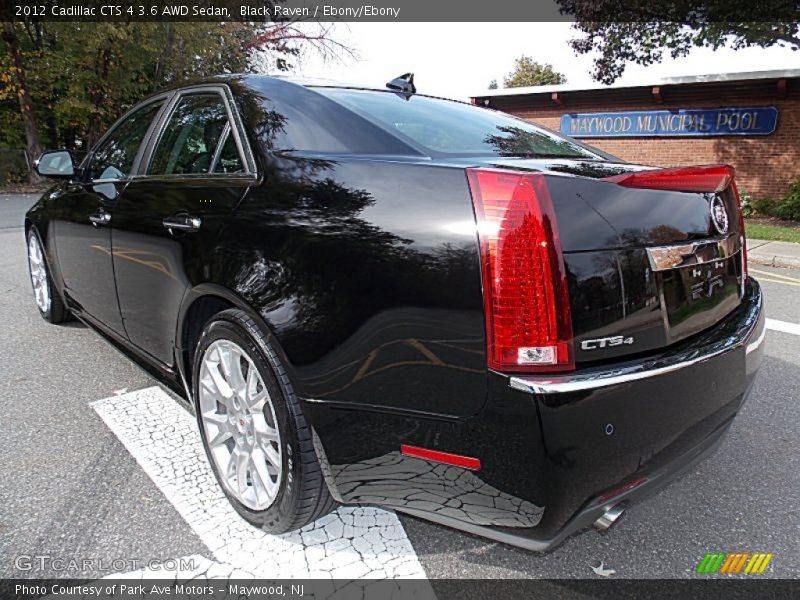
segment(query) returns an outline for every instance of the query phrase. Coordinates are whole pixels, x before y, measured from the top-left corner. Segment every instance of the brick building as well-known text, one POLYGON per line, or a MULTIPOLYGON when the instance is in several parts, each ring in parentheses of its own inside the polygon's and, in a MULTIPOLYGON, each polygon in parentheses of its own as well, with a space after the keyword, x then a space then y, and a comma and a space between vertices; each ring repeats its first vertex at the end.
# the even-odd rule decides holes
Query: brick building
POLYGON ((727 163, 736 167, 739 187, 755 197, 782 197, 790 182, 800 176, 800 69, 671 78, 655 85, 578 87, 569 84, 493 90, 472 98, 472 103, 505 111, 551 129, 570 135, 630 162, 662 166, 675 166, 717 163, 727 163))

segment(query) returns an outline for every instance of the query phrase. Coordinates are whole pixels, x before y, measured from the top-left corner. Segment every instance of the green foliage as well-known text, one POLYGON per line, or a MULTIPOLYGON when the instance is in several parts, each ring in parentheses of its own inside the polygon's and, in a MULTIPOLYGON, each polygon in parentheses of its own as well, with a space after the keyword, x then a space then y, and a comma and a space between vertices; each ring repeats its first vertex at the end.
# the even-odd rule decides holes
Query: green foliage
POLYGON ((789 242, 800 243, 800 227, 783 225, 776 221, 772 223, 750 222, 746 224, 746 231, 748 238, 752 239, 782 241, 789 242))
POLYGON ((489 89, 498 89, 498 84, 496 79, 494 79, 489 83, 488 88, 489 89))
POLYGON ((686 56, 694 48, 705 47, 716 49, 727 46, 731 48, 785 46, 796 50, 800 49, 800 23, 797 19, 797 3, 793 0, 763 0, 759 2, 748 0, 674 0, 664 3, 656 3, 651 0, 557 0, 562 13, 573 17, 576 21, 574 28, 583 35, 569 42, 578 54, 597 54, 594 64, 594 78, 604 83, 611 83, 621 76, 627 64, 651 65, 660 62, 666 54, 674 58, 686 56))
POLYGON ((753 213, 751 216, 755 216, 766 217, 774 215, 774 211, 778 203, 774 198, 768 197, 764 197, 762 198, 752 199, 750 203, 753 213))
POLYGON ((515 67, 504 79, 504 86, 507 88, 533 86, 559 84, 567 82, 564 75, 554 70, 551 64, 542 64, 535 61, 530 57, 523 55, 515 60, 515 67))
POLYGON ((800 177, 792 182, 779 205, 774 210, 774 216, 784 219, 800 221, 800 177))
MULTIPOLYGON (((14 26, 20 41, 25 67, 28 91, 32 99, 43 146, 51 148, 64 147, 74 150, 79 155, 92 145, 117 116, 143 97, 172 84, 215 74, 249 71, 253 45, 272 53, 272 63, 288 67, 287 58, 298 55, 297 43, 278 36, 258 39, 263 30, 246 23, 190 22, 183 23, 151 22, 42 23, 16 22, 14 26)), ((13 64, 7 54, 0 54, 0 145, 8 147, 25 147, 13 75, 13 64)))
POLYGON ((27 178, 28 170, 24 152, 20 149, 11 150, 0 148, 0 184, 22 184, 27 178))
POLYGON ((740 204, 743 216, 746 218, 749 218, 755 216, 755 211, 752 205, 753 198, 745 189, 740 187, 739 190, 740 204))
POLYGON ((779 219, 800 221, 800 176, 791 183, 783 197, 780 200, 769 197, 757 198, 753 198, 745 192, 740 190, 740 196, 745 217, 774 217, 779 219))

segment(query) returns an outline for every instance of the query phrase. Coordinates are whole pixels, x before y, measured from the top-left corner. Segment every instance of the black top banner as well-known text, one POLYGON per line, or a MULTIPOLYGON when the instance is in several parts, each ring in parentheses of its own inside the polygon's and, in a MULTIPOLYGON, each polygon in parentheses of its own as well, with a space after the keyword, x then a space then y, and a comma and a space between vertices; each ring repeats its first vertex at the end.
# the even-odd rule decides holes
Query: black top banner
POLYGON ((543 22, 566 21, 625 22, 660 21, 693 24, 728 22, 773 22, 794 23, 800 20, 800 0, 763 0, 757 3, 750 0, 676 0, 660 3, 653 0, 493 0, 489 2, 478 0, 329 0, 6 0, 1 0, 4 20, 94 22, 109 21, 216 21, 270 22, 303 21, 332 22, 543 22))

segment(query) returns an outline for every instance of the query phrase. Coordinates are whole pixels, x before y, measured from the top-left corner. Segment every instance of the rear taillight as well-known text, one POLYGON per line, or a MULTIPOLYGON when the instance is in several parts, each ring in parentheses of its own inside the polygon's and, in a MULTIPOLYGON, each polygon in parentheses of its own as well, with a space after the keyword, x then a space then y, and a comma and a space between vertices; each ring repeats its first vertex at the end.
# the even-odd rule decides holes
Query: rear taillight
POLYGON ((744 284, 748 276, 747 249, 745 223, 743 209, 739 192, 735 182, 733 182, 732 189, 737 202, 739 221, 739 230, 742 258, 742 294, 744 294, 744 284))
POLYGON ((488 169, 466 169, 476 214, 481 255, 487 337, 487 361, 490 368, 504 372, 526 372, 568 370, 574 369, 571 316, 567 282, 553 204, 543 175, 488 169))
POLYGON ((626 173, 605 178, 605 180, 627 187, 654 189, 674 191, 699 192, 717 193, 726 189, 734 179, 735 172, 732 166, 724 165, 710 165, 708 166, 669 168, 626 173))

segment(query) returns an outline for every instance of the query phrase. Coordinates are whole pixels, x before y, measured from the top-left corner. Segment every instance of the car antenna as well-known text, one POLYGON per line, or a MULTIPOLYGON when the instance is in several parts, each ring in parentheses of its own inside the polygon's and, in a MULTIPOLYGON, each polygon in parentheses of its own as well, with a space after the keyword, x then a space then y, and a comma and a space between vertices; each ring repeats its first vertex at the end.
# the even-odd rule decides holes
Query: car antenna
POLYGON ((414 73, 406 73, 396 78, 385 84, 387 88, 393 91, 398 95, 405 98, 407 100, 416 93, 416 88, 413 81, 414 77, 414 73))

